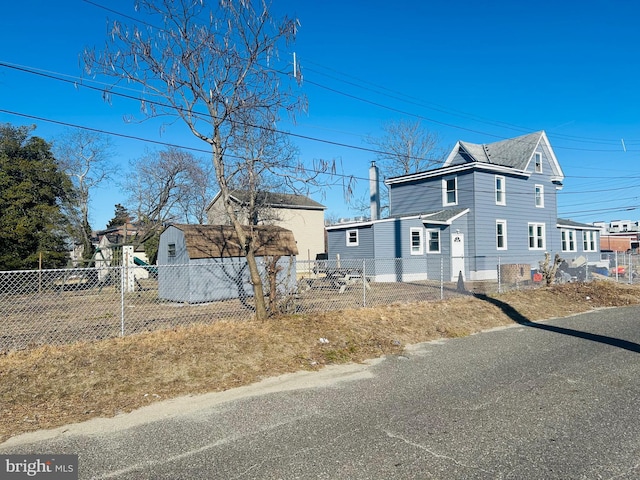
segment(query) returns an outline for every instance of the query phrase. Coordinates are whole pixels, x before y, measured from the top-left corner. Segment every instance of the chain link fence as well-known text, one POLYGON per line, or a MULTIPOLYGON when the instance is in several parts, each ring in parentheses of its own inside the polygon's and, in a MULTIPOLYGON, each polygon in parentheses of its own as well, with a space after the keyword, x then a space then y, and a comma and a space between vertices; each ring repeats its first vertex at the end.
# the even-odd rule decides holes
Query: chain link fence
MULTIPOLYGON (((197 323, 210 323, 222 320, 244 321, 254 317, 253 300, 245 287, 238 286, 237 273, 230 273, 228 265, 199 265, 110 267, 75 269, 0 272, 0 352, 47 344, 59 344, 103 339, 197 323), (210 301, 192 301, 191 298, 210 298, 210 301), (195 290, 201 297, 189 296, 195 290)), ((503 292, 511 289, 532 288, 541 284, 527 265, 497 263, 496 279, 461 283, 445 277, 445 258, 429 258, 430 265, 423 258, 411 259, 320 261, 300 262, 291 270, 285 272, 283 283, 277 287, 278 309, 285 314, 322 312, 345 309, 384 306, 392 304, 442 300, 465 294, 503 292)), ((587 281, 601 277, 632 284, 640 268, 637 255, 613 254, 598 260, 609 262, 607 268, 585 265, 564 271, 557 281, 587 281)))

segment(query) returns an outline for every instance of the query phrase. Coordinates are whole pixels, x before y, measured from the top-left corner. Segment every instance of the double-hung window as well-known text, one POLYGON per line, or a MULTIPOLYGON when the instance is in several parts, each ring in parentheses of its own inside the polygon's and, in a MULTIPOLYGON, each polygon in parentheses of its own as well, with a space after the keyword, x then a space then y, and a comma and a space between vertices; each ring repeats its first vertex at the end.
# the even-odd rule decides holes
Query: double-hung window
POLYGON ((506 220, 496 220, 496 246, 498 250, 507 250, 507 224, 506 220))
POLYGON ((596 252, 596 231, 583 231, 583 251, 588 252, 596 252))
POLYGON ((176 256, 176 244, 174 243, 169 243, 167 246, 167 253, 168 257, 172 258, 176 256))
POLYGON ((457 178, 456 176, 443 179, 443 206, 449 206, 458 204, 457 186, 457 178))
POLYGON ((563 252, 576 252, 576 239, 575 230, 561 230, 561 248, 563 252))
POLYGON ((544 186, 542 185, 535 185, 535 206, 539 208, 543 208, 544 206, 544 186))
POLYGON ((427 236, 428 240, 427 245, 427 253, 440 253, 440 230, 427 230, 427 236))
POLYGON ((545 223, 528 223, 528 232, 529 250, 545 250, 545 223))
POLYGON ((356 229, 352 230, 347 230, 346 233, 346 246, 358 246, 359 244, 359 231, 356 229))
POLYGON ((505 176, 495 176, 495 197, 496 205, 506 205, 506 191, 505 176))
POLYGON ((423 228, 410 228, 410 251, 411 255, 421 255, 423 252, 423 228))

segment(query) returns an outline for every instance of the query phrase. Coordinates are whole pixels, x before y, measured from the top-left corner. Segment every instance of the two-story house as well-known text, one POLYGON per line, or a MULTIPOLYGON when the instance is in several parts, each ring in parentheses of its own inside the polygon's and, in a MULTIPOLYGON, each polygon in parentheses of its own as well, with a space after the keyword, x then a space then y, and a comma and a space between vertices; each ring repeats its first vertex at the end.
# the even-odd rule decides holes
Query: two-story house
MULTIPOLYGON (((251 219, 251 223, 258 225, 273 225, 282 227, 293 232, 298 250, 297 260, 300 268, 308 268, 306 261, 315 259, 317 254, 325 253, 324 228, 324 214, 325 206, 303 195, 267 192, 260 192, 257 200, 260 206, 254 213, 255 218, 251 219)), ((214 225, 225 225, 230 224, 219 192, 206 208, 207 218, 208 223, 214 225)), ((249 201, 248 192, 235 190, 231 192, 231 200, 239 217, 244 219, 245 223, 249 222, 247 207, 249 201)))
POLYGON ((599 258, 599 231, 597 227, 557 218, 557 192, 563 188, 564 175, 545 132, 543 131, 489 144, 475 144, 458 141, 441 168, 385 179, 389 192, 389 218, 379 220, 328 227, 328 258, 353 259, 403 259, 382 271, 377 260, 366 271, 380 281, 435 279, 455 280, 461 272, 465 279, 475 280, 496 279, 501 264, 529 265, 534 270, 546 253, 558 253, 568 261, 579 256, 599 258))

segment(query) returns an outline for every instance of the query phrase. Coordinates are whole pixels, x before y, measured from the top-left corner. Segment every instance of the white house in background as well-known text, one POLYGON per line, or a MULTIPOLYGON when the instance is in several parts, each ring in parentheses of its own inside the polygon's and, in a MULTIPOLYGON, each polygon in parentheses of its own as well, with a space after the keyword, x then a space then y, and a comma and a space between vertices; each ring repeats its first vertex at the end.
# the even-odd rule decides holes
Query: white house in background
MULTIPOLYGON (((282 227, 292 232, 297 244, 298 253, 297 258, 299 269, 306 269, 305 261, 315 259, 317 254, 325 252, 324 216, 325 206, 303 195, 264 192, 259 194, 258 202, 265 207, 259 208, 258 217, 252 220, 255 225, 273 225, 282 227)), ((230 225, 223 203, 219 192, 206 208, 208 225, 230 225)), ((237 213, 245 210, 248 203, 248 192, 236 190, 231 192, 231 200, 236 206, 237 213)), ((248 215, 244 215, 246 222, 248 223, 248 215)))

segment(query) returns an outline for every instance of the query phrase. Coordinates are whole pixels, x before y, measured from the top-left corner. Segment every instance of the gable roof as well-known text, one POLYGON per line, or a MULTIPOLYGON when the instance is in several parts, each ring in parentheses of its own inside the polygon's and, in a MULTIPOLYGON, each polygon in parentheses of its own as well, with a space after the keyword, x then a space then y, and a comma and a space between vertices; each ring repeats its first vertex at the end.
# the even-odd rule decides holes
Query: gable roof
MULTIPOLYGON (((182 231, 184 235, 187 250, 190 259, 230 257, 244 257, 238 237, 233 226, 219 225, 206 225, 174 224, 166 228, 174 227, 182 231)), ((243 227, 248 236, 253 232, 256 244, 256 256, 286 256, 297 255, 298 251, 295 239, 291 231, 277 226, 262 225, 258 226, 247 226, 243 227)))
POLYGON ((551 167, 551 175, 554 183, 561 185, 564 175, 553 150, 544 131, 540 131, 488 144, 480 144, 458 141, 441 168, 385 179, 385 184, 389 185, 431 178, 435 178, 465 170, 478 168, 487 169, 497 172, 528 177, 531 173, 528 169, 536 151, 541 151, 548 160, 551 167))
POLYGON ((445 167, 460 163, 461 158, 465 159, 467 163, 475 162, 501 166, 523 171, 527 169, 534 156, 534 152, 541 148, 548 158, 555 176, 562 180, 564 176, 554 152, 544 131, 539 131, 517 137, 487 144, 475 144, 459 141, 454 148, 443 165, 445 167), (458 155, 462 151, 467 155, 458 155))
MULTIPOLYGON (((269 192, 257 192, 257 202, 261 205, 271 208, 305 209, 312 210, 326 210, 325 206, 303 195, 269 192)), ((251 192, 243 190, 231 190, 230 195, 232 200, 241 205, 246 205, 249 201, 251 192)), ((220 197, 222 193, 218 192, 207 208, 207 211, 220 197)))
MULTIPOLYGON (((488 144, 475 144, 459 141, 458 146, 463 149, 471 156, 473 161, 498 165, 509 167, 521 170, 525 170, 534 152, 540 143, 544 132, 537 132, 488 144)), ((453 150, 444 165, 447 166, 452 162, 456 149, 453 150)))

